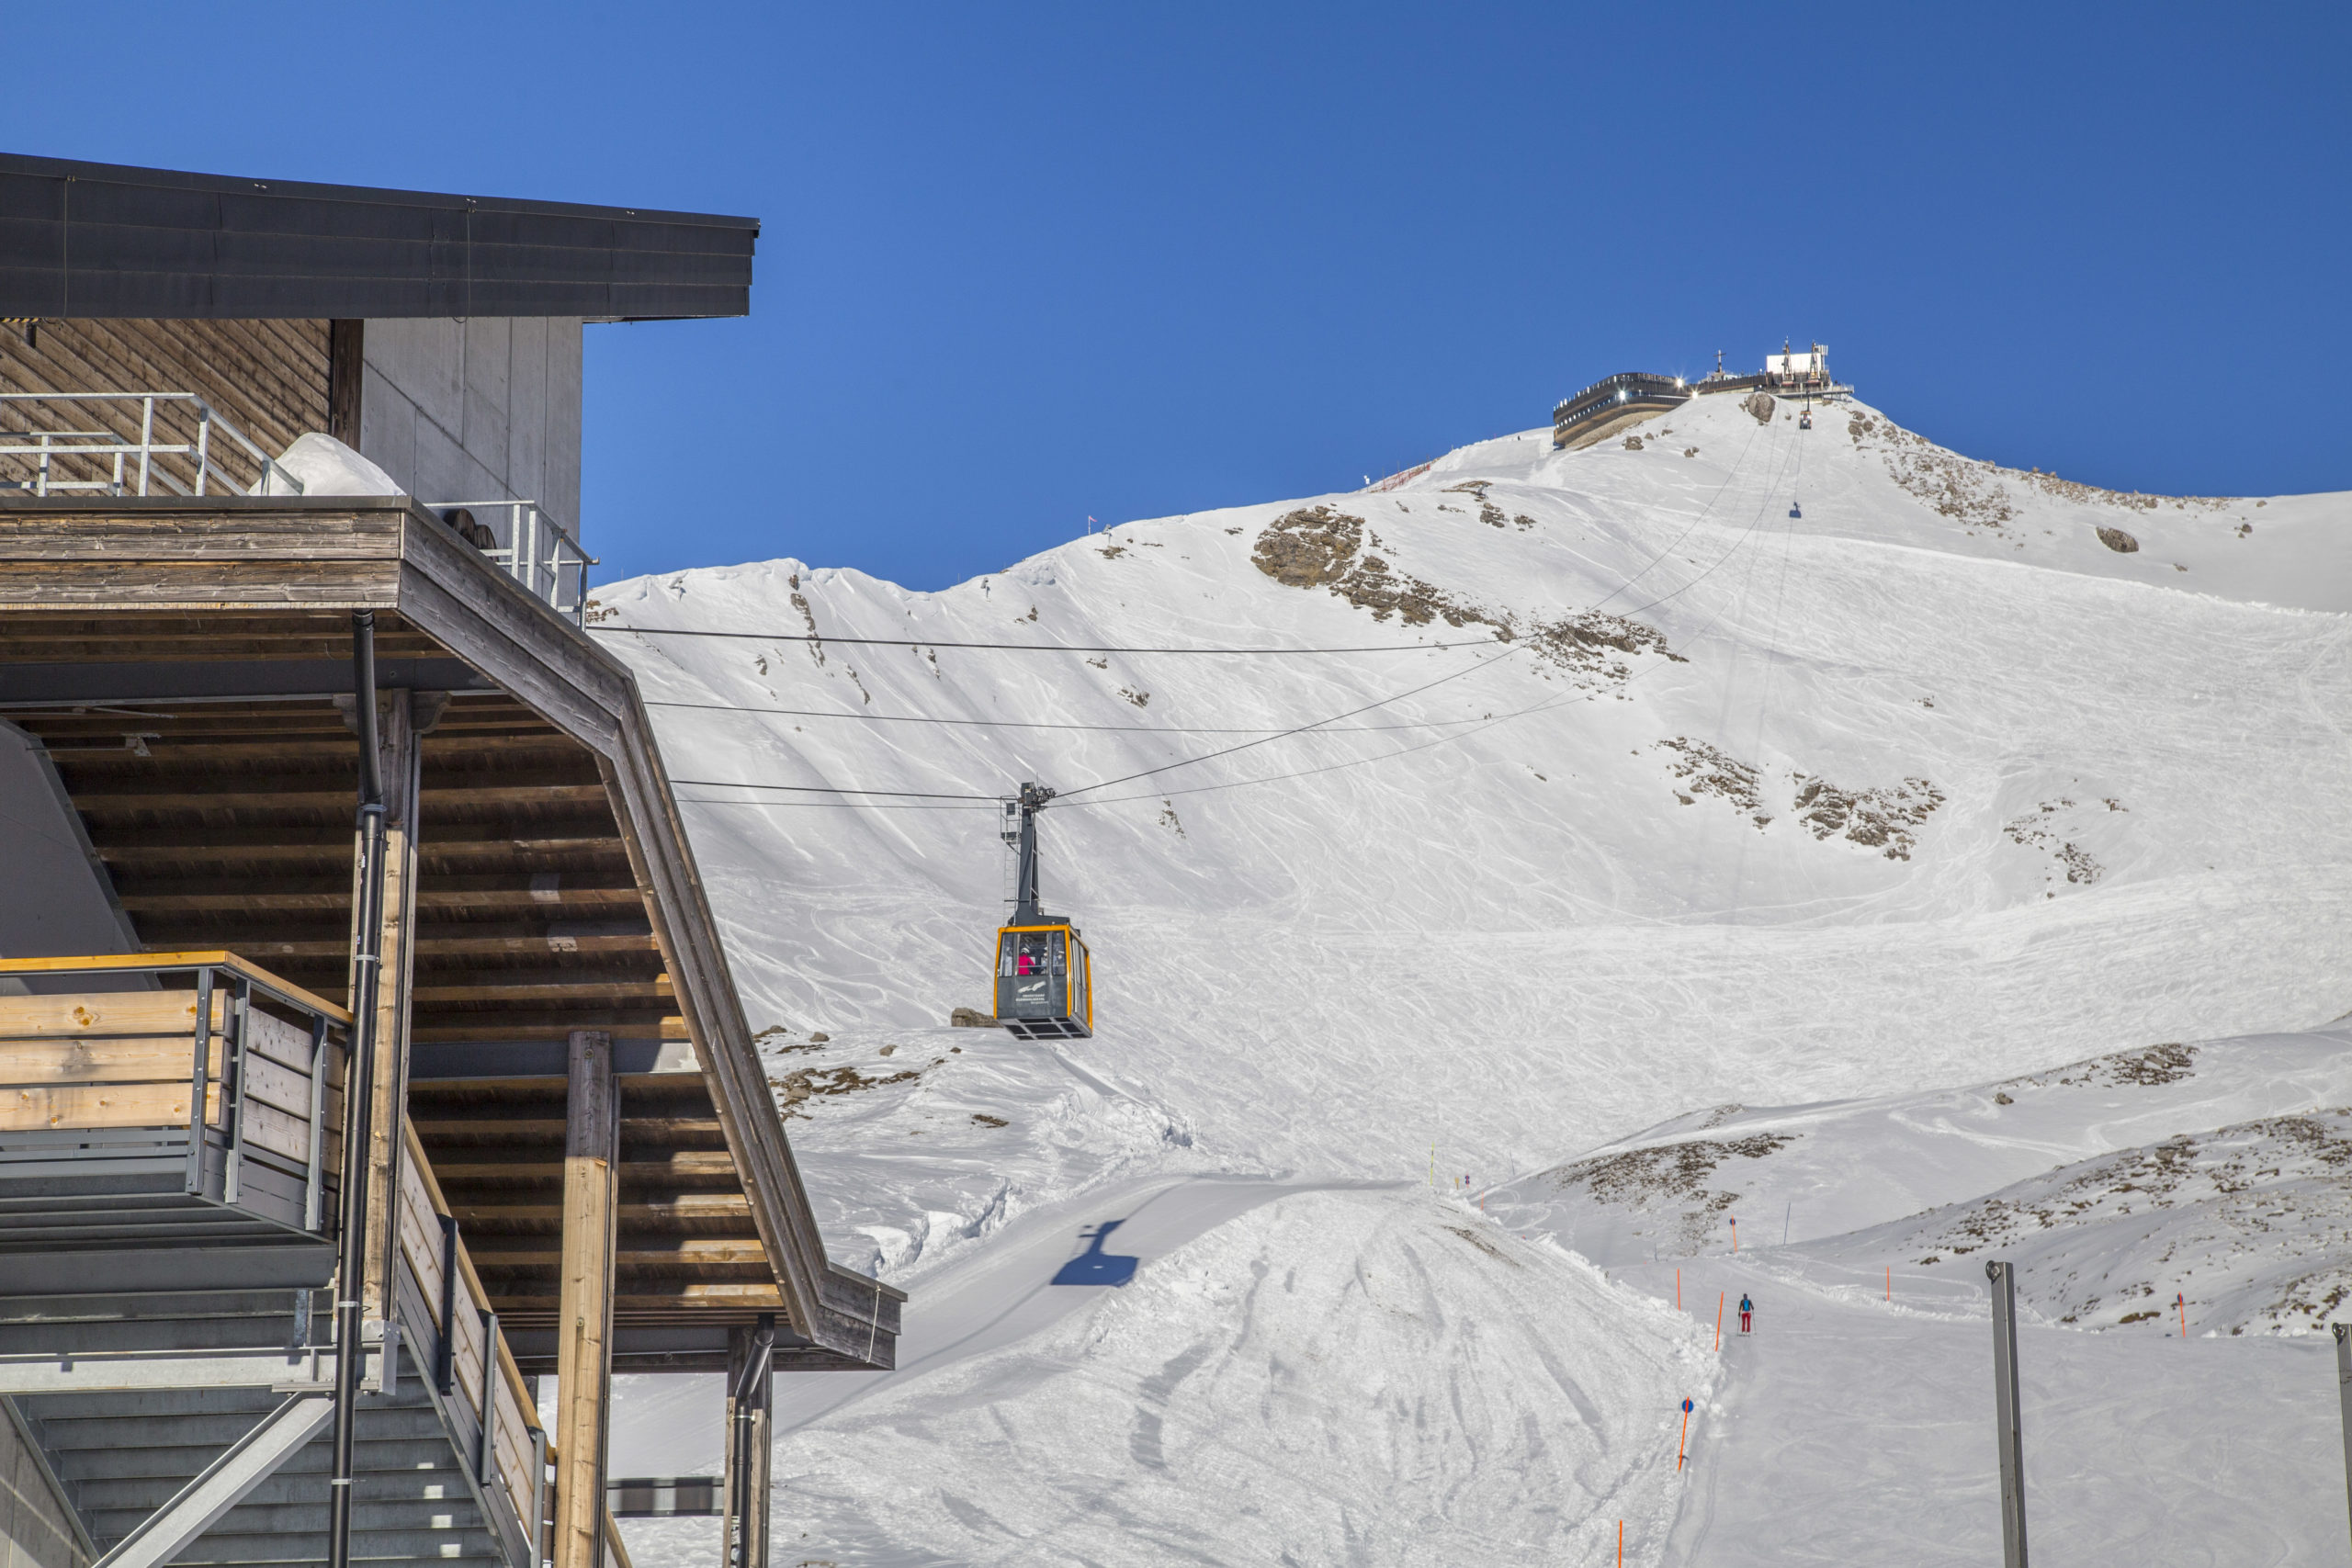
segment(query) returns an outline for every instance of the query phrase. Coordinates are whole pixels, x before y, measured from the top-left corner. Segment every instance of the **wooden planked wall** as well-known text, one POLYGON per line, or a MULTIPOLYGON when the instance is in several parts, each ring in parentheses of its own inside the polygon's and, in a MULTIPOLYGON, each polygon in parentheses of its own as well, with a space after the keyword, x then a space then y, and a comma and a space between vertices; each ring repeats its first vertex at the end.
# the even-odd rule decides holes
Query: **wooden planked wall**
MULTIPOLYGON (((73 319, 0 324, 0 392, 177 391, 199 395, 273 457, 305 432, 330 430, 330 323, 324 320, 198 320, 73 319)), ((136 404, 76 403, 68 405, 0 405, 0 428, 14 431, 42 428, 104 429, 135 438, 140 414, 136 404)), ((216 456, 242 487, 253 484, 256 467, 240 447, 216 441, 216 456)), ((159 439, 193 440, 194 422, 183 411, 166 420, 159 413, 159 439)), ((0 483, 30 478, 28 459, 0 457, 0 483)), ((184 484, 193 484, 193 468, 183 459, 166 465, 184 484)), ((86 461, 75 478, 101 477, 86 461)))

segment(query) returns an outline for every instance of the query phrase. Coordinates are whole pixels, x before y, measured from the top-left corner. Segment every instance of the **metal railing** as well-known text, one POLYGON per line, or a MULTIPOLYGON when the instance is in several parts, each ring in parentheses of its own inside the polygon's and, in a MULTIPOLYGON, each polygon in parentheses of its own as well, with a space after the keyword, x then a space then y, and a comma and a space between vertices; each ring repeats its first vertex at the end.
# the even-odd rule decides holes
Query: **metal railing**
POLYGON ((417 1344, 432 1396, 454 1417, 453 1433, 464 1452, 469 1481, 493 1532, 511 1545, 510 1562, 537 1562, 536 1543, 544 1517, 549 1444, 530 1390, 519 1372, 489 1293, 472 1262, 413 1123, 403 1122, 403 1151, 395 1221, 404 1274, 401 1311, 403 1342, 417 1344))
POLYGON ((21 404, 28 425, 35 420, 32 408, 46 404, 136 405, 135 434, 118 429, 14 429, 0 425, 0 457, 28 463, 34 471, 28 479, 0 479, 0 489, 28 491, 36 495, 94 491, 114 495, 149 495, 153 481, 180 495, 303 493, 302 483, 201 398, 187 392, 0 393, 0 412, 13 412, 21 404), (221 466, 217 437, 224 439, 254 460, 259 473, 251 488, 242 485, 221 466), (160 404, 167 415, 184 408, 196 423, 192 440, 158 440, 157 417, 160 404), (157 460, 180 459, 193 475, 191 485, 157 460))
POLYGON ((596 564, 535 500, 435 502, 428 505, 528 591, 578 625, 582 622, 587 596, 587 568, 596 564))
MULTIPOLYGON (((184 1158, 185 1177, 171 1185, 210 1204, 240 1209, 283 1231, 331 1235, 334 1221, 326 1189, 337 1181, 344 1011, 227 953, 0 960, 0 976, 41 985, 40 992, 0 998, 0 1198, 20 1199, 10 1179, 40 1166, 60 1205, 77 1181, 125 1190, 114 1168, 140 1156, 184 1158), (188 976, 186 987, 153 988, 164 976, 188 976)), ((164 1226, 185 1220, 199 1244, 212 1217, 192 1208, 158 1224, 158 1245, 170 1245, 164 1226)))

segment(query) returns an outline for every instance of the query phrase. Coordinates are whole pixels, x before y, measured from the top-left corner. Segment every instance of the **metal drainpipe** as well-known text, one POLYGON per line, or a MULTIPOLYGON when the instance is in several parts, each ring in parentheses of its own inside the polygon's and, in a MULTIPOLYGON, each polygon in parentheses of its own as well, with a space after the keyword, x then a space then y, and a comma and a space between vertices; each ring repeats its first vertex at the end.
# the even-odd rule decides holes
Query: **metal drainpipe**
POLYGON ((354 615, 355 716, 360 742, 359 854, 351 985, 351 1049, 345 1077, 345 1122, 341 1179, 335 1328, 336 1367, 333 1469, 330 1489, 330 1558, 332 1568, 349 1568, 356 1403, 364 1349, 360 1342, 367 1229, 366 1225, 387 832, 377 720, 372 612, 360 611, 354 615))

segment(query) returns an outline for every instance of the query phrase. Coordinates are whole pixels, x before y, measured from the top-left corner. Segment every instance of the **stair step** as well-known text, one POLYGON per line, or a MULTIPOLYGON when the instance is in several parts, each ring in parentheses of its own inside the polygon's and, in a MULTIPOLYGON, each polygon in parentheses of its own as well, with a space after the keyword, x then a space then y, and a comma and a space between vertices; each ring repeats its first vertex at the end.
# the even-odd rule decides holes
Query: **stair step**
MULTIPOLYGON (((175 1564, 301 1563, 314 1565, 327 1562, 330 1545, 325 1531, 286 1533, 238 1533, 217 1526, 174 1558, 175 1564)), ((430 1561, 475 1560, 490 1564, 500 1562, 498 1550, 486 1531, 475 1530, 354 1530, 351 1544, 353 1560, 430 1561)))
MULTIPOLYGON (((452 1499, 379 1502, 355 1501, 353 1514, 355 1533, 425 1532, 450 1534, 485 1531, 469 1495, 452 1499)), ((243 1502, 215 1524, 207 1536, 237 1535, 263 1536, 324 1535, 329 1526, 329 1505, 322 1486, 300 1501, 275 1503, 243 1502)), ((153 1506, 83 1509, 83 1517, 93 1536, 119 1540, 170 1497, 168 1493, 153 1506)))
MULTIPOLYGON (((114 1448, 92 1448, 53 1452, 51 1460, 61 1477, 83 1484, 111 1480, 175 1475, 187 1479, 204 1467, 245 1427, 212 1445, 159 1446, 156 1438, 149 1438, 143 1447, 129 1443, 114 1448)), ((422 1438, 359 1439, 355 1448, 356 1472, 428 1475, 465 1469, 470 1456, 459 1456, 443 1436, 422 1438)), ((315 1440, 287 1461, 278 1474, 324 1477, 331 1468, 332 1445, 315 1440)))
MULTIPOLYGON (((444 1465, 436 1469, 375 1469, 354 1476, 355 1502, 422 1507, 430 1503, 462 1503, 469 1511, 473 1506, 465 1472, 450 1466, 446 1445, 440 1456, 444 1465)), ((162 1506, 187 1483, 188 1474, 141 1473, 106 1477, 76 1476, 74 1487, 76 1504, 85 1515, 122 1509, 150 1512, 162 1506)), ((305 1473, 284 1468, 261 1483, 241 1506, 323 1503, 328 1494, 327 1463, 322 1462, 305 1473)))

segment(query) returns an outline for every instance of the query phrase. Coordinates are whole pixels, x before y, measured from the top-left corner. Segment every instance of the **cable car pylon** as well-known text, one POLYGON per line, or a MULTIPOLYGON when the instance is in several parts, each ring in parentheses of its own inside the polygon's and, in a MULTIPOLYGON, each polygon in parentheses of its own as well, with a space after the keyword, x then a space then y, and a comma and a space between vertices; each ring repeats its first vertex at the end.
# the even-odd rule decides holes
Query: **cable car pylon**
POLYGON ((1091 956, 1077 928, 1067 917, 1046 914, 1041 904, 1037 818, 1057 792, 1034 783, 1024 783, 1016 796, 1002 801, 1001 838, 1016 853, 1014 906, 1012 922, 998 929, 992 1013, 1000 1024, 1019 1039, 1091 1037, 1091 956))

